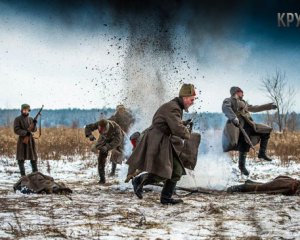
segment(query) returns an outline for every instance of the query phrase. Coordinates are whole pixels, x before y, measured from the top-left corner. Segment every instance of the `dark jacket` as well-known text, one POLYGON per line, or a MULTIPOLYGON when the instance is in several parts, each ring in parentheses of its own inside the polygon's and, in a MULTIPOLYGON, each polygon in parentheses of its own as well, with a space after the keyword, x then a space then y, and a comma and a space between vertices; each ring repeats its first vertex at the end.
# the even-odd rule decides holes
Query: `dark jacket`
MULTIPOLYGON (((100 134, 98 139, 95 145, 95 148, 99 150, 101 146, 105 146, 106 147, 108 151, 112 151, 110 160, 113 162, 117 163, 121 163, 123 159, 124 137, 124 133, 120 126, 115 122, 113 121, 108 120, 109 125, 109 129, 107 133, 102 135, 100 134)), ((85 126, 85 134, 87 137, 91 135, 93 131, 98 130, 99 130, 99 121, 85 126)))
MULTIPOLYGON (((17 144, 17 150, 16 159, 19 160, 37 160, 37 156, 36 149, 35 141, 32 135, 30 137, 29 143, 24 145, 23 140, 26 135, 28 131, 29 126, 33 123, 33 118, 29 117, 25 117, 21 115, 14 119, 14 132, 19 136, 17 144)), ((34 132, 38 131, 37 130, 36 126, 33 131, 34 132)))

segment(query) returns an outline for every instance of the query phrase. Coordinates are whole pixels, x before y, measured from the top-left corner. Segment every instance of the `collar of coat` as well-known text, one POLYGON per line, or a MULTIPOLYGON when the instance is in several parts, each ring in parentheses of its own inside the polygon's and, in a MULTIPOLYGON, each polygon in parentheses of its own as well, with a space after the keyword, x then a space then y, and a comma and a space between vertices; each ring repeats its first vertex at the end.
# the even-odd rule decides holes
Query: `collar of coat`
POLYGON ((172 100, 176 102, 177 102, 181 109, 184 110, 184 106, 182 97, 176 97, 172 100))

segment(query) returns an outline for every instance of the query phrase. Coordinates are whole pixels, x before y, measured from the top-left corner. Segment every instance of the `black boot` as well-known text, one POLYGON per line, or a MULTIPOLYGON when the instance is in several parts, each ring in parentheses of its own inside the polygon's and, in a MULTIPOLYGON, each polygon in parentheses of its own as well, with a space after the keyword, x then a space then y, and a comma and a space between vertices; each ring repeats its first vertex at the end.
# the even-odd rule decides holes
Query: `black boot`
POLYGON ((18 162, 20 173, 22 177, 26 175, 25 172, 25 166, 24 165, 25 161, 23 160, 18 160, 18 162))
POLYGON ((238 161, 240 172, 241 170, 241 173, 247 176, 249 176, 249 171, 247 170, 245 166, 247 154, 246 152, 239 152, 239 163, 238 161))
POLYGON ((98 171, 100 179, 98 183, 101 184, 105 184, 106 182, 105 174, 105 170, 104 167, 98 166, 98 171))
POLYGON ((116 163, 112 162, 112 166, 110 176, 115 176, 116 166, 117 166, 116 163))
POLYGON ((38 172, 37 161, 35 160, 31 160, 32 173, 33 172, 38 172))
POLYGON ((183 200, 179 199, 173 199, 172 196, 175 190, 176 184, 177 183, 169 180, 167 180, 164 184, 161 194, 160 201, 163 204, 172 204, 172 205, 176 204, 183 203, 183 200))
POLYGON ((260 147, 259 151, 258 158, 262 159, 266 161, 272 161, 272 159, 266 155, 266 151, 268 143, 269 137, 269 135, 262 137, 261 138, 260 147))
POLYGON ((100 179, 98 183, 101 184, 105 184, 106 182, 105 176, 100 176, 100 179))
POLYGON ((142 199, 143 197, 142 192, 143 194, 143 186, 148 185, 152 183, 155 183, 155 179, 153 175, 151 174, 146 173, 144 174, 143 174, 133 178, 132 180, 132 184, 134 189, 134 191, 136 195, 139 199, 142 199))

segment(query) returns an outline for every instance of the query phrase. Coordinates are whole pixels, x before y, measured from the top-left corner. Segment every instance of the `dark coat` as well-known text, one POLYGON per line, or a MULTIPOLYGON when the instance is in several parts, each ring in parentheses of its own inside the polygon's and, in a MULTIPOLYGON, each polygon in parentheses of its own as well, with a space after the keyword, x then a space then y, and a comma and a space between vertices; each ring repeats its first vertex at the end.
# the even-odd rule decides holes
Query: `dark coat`
POLYGON ((108 119, 115 122, 116 122, 126 134, 127 134, 131 126, 134 124, 135 120, 131 112, 131 111, 124 109, 120 109, 122 110, 116 111, 117 112, 108 119))
POLYGON ((63 194, 61 193, 67 194, 72 193, 72 190, 66 187, 63 183, 59 183, 55 182, 53 178, 50 176, 45 175, 39 172, 35 172, 22 177, 21 177, 19 181, 14 185, 14 189, 15 191, 19 190, 23 193, 43 193, 52 194, 50 193, 63 194))
POLYGON ((189 139, 191 135, 187 128, 183 124, 182 119, 184 106, 181 98, 176 98, 160 106, 153 118, 151 126, 145 130, 141 139, 127 162, 129 166, 128 172, 128 176, 134 176, 135 172, 139 171, 140 172, 145 171, 166 179, 170 179, 172 174, 174 153, 179 157, 184 145, 184 139, 189 139))
POLYGON ((244 184, 231 187, 226 190, 229 192, 235 192, 254 193, 260 193, 273 194, 294 195, 299 195, 300 193, 300 181, 289 177, 287 176, 279 176, 274 179, 273 180, 266 183, 255 182, 247 180, 244 184))
MULTIPOLYGON (((237 117, 239 120, 242 127, 243 127, 246 121, 256 133, 269 133, 273 130, 269 125, 255 123, 251 116, 250 112, 259 112, 273 109, 272 107, 272 103, 261 105, 254 106, 248 104, 245 100, 240 100, 232 96, 233 97, 227 98, 223 101, 222 110, 225 115, 228 119, 224 128, 223 133, 222 139, 223 151, 226 152, 233 150, 237 150, 238 143, 240 132, 239 128, 235 127, 231 121, 237 117)), ((253 144, 256 145, 260 140, 259 136, 255 135, 249 136, 253 144)))
MULTIPOLYGON (((124 157, 123 158, 124 140, 124 133, 120 126, 115 122, 113 121, 108 120, 109 124, 109 129, 107 133, 105 134, 100 134, 98 139, 95 145, 94 146, 95 149, 99 150, 101 146, 105 146, 109 152, 110 150, 111 152, 111 156, 110 160, 113 162, 117 163, 121 163, 124 157)), ((94 130, 99 130, 99 121, 97 122, 92 124, 86 125, 85 130, 85 134, 86 136, 90 136, 94 130)))
MULTIPOLYGON (((30 137, 28 144, 24 144, 23 141, 24 137, 26 136, 27 130, 29 127, 33 122, 33 118, 29 117, 25 117, 21 115, 15 119, 14 122, 14 132, 19 136, 17 144, 17 150, 16 159, 19 160, 37 160, 37 156, 36 149, 35 141, 32 135, 30 137)), ((37 132, 36 126, 32 132, 37 132)))

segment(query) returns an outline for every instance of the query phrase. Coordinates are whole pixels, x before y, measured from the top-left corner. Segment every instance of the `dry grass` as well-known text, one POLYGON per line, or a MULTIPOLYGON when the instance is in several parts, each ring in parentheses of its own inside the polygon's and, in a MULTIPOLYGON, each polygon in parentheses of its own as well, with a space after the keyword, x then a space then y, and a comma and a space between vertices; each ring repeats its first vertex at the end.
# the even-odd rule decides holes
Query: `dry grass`
MULTIPOLYGON (((42 130, 42 136, 38 139, 36 139, 38 154, 41 159, 50 160, 48 159, 58 160, 64 158, 68 158, 77 155, 82 159, 86 159, 90 157, 91 153, 91 148, 92 144, 89 140, 85 138, 84 131, 83 129, 75 128, 76 129, 70 128, 61 127, 59 128, 47 128, 42 130)), ((10 157, 14 157, 16 153, 17 136, 14 133, 12 129, 8 128, 0 128, 0 154, 10 157)))
MULTIPOLYGON (((42 137, 36 140, 37 143, 38 153, 41 159, 49 160, 50 159, 58 160, 58 159, 71 157, 77 155, 83 159, 89 158, 91 154, 91 147, 92 143, 87 139, 85 137, 83 129, 77 128, 69 128, 62 127, 58 128, 49 128, 43 129, 42 137)), ((287 132, 283 133, 272 133, 269 145, 268 152, 269 156, 276 156, 280 158, 284 164, 288 164, 291 160, 300 161, 300 132, 287 132)), ((11 128, 0 128, 0 154, 10 157, 15 157, 17 137, 11 128)), ((255 157, 254 151, 250 151, 250 157, 255 157)), ((258 152, 259 146, 255 146, 258 152)), ((234 155, 237 153, 231 153, 234 155)))
MULTIPOLYGON (((300 162, 300 132, 286 132, 284 133, 272 133, 269 142, 267 153, 270 156, 277 157, 281 160, 283 165, 289 164, 290 161, 293 161, 300 162)), ((258 153, 259 149, 259 144, 254 148, 256 149, 256 153, 254 151, 250 150, 249 155, 249 157, 254 158, 258 157, 255 155, 258 153)), ((231 152, 232 157, 237 158, 238 154, 237 152, 231 152)))

